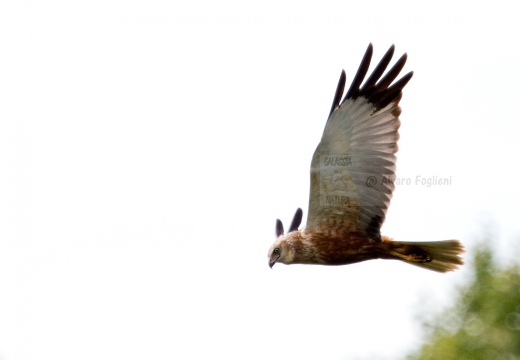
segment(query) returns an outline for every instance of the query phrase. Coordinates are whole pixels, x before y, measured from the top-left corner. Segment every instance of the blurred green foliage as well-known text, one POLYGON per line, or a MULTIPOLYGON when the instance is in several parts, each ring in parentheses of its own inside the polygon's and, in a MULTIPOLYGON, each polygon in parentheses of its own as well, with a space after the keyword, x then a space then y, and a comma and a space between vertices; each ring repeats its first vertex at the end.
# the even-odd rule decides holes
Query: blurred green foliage
POLYGON ((458 297, 454 306, 445 310, 439 314, 431 321, 425 321, 423 325, 427 335, 425 343, 422 348, 407 358, 412 359, 428 360, 432 359, 455 360, 468 359, 475 360, 504 359, 509 360, 520 359, 520 262, 501 267, 494 261, 491 249, 483 243, 476 248, 472 260, 468 266, 472 266, 473 276, 471 281, 458 289, 458 297))

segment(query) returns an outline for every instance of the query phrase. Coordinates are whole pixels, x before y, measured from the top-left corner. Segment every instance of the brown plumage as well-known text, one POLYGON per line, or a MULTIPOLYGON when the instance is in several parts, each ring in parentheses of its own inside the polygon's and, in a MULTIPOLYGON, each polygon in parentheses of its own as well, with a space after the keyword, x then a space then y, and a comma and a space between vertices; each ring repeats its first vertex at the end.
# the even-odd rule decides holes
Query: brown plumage
POLYGON ((373 50, 370 43, 349 89, 341 101, 347 77, 342 71, 322 138, 316 149, 311 164, 311 184, 307 222, 304 229, 298 230, 302 220, 303 213, 301 209, 297 210, 287 234, 285 234, 280 219, 276 223, 276 240, 269 250, 268 259, 271 267, 277 262, 288 264, 344 265, 372 259, 397 259, 426 269, 442 272, 454 270, 463 263, 460 254, 465 250, 458 240, 423 242, 398 242, 380 234, 394 188, 395 169, 400 111, 399 102, 402 96, 402 90, 412 76, 412 71, 394 82, 405 64, 407 58, 405 53, 386 74, 382 77, 393 56, 394 46, 389 49, 367 80, 362 84, 369 68, 373 50))

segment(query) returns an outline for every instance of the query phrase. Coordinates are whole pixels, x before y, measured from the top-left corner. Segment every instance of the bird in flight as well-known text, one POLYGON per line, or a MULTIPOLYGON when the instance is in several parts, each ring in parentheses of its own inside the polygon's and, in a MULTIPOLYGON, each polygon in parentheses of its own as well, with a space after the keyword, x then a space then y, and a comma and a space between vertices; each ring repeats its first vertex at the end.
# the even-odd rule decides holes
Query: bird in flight
POLYGON ((363 82, 368 71, 373 51, 370 43, 350 87, 342 99, 347 75, 342 71, 322 137, 312 158, 310 174, 311 178, 309 205, 306 226, 299 230, 303 215, 302 209, 298 208, 286 235, 281 220, 276 221, 276 240, 269 250, 268 259, 270 268, 276 263, 296 264, 344 265, 374 259, 395 259, 427 269, 439 272, 453 271, 463 264, 460 254, 465 250, 458 240, 422 242, 405 242, 395 241, 380 233, 394 188, 395 169, 400 112, 399 102, 402 96, 402 90, 412 77, 411 71, 396 81, 407 59, 407 54, 403 55, 387 73, 383 75, 393 56, 394 46, 390 47, 370 76, 363 82))

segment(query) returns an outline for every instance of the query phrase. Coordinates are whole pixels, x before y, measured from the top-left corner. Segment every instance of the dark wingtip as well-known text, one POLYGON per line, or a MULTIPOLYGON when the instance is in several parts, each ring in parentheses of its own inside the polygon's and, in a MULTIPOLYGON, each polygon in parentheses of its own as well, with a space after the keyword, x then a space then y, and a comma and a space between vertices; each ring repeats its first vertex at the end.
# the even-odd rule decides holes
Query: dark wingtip
POLYGON ((370 76, 365 82, 362 87, 359 91, 366 96, 372 91, 373 91, 377 81, 381 76, 384 72, 391 60, 393 56, 395 50, 395 46, 393 44, 387 51, 378 64, 370 76))
POLYGON ((359 88, 365 77, 370 65, 373 52, 373 47, 371 43, 370 43, 367 48, 357 72, 348 91, 346 93, 342 103, 348 99, 357 97, 359 94, 359 88))
POLYGON ((385 107, 390 103, 394 101, 398 103, 401 97, 402 90, 412 77, 414 72, 410 72, 394 83, 386 89, 386 90, 375 95, 373 98, 376 104, 381 108, 385 107))
POLYGON ((395 49, 395 45, 391 45, 374 70, 362 86, 361 85, 368 71, 373 51, 372 42, 368 46, 352 83, 341 102, 336 105, 336 97, 335 97, 332 111, 343 103, 348 99, 354 99, 358 97, 364 97, 377 108, 380 109, 392 102, 398 103, 402 89, 411 78, 414 72, 410 72, 394 83, 392 84, 399 74, 407 61, 407 53, 403 54, 400 58, 387 73, 383 77, 383 74, 387 68, 393 56, 395 49))
POLYGON ((338 106, 339 106, 341 98, 343 94, 346 81, 346 74, 344 70, 342 70, 338 83, 333 101, 329 115, 329 117, 338 106))
POLYGON ((303 214, 303 212, 301 208, 299 208, 297 209, 292 221, 288 232, 296 231, 300 225, 302 220, 303 214))
POLYGON ((275 226, 276 236, 277 238, 282 235, 284 234, 284 230, 282 222, 278 219, 276 219, 276 228, 275 226))

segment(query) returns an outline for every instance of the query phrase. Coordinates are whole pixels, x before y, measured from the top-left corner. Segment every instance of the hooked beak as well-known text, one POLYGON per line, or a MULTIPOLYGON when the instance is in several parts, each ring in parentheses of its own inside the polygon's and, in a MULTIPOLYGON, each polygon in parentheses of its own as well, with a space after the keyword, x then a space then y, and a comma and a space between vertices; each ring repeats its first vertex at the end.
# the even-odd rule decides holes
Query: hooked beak
POLYGON ((279 258, 279 256, 276 256, 273 260, 272 256, 269 260, 269 266, 272 270, 272 268, 276 262, 279 258))

